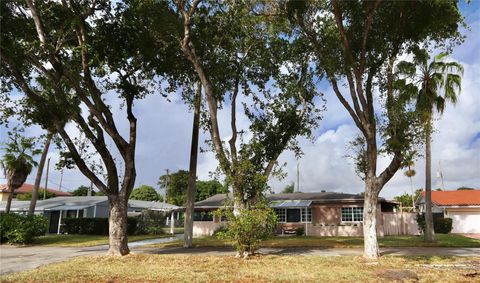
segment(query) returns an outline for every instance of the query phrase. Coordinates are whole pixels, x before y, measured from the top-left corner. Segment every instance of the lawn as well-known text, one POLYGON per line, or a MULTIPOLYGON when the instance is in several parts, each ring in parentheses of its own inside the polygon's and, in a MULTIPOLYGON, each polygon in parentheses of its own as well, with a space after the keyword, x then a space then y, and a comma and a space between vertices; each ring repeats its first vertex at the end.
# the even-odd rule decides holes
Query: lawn
POLYGON ((437 282, 465 282, 471 280, 479 279, 480 257, 473 258, 445 257, 382 257, 378 263, 367 262, 359 257, 284 256, 255 256, 247 260, 230 257, 223 257, 192 255, 130 255, 120 258, 102 256, 90 257, 80 257, 65 262, 47 265, 34 270, 8 275, 2 278, 2 282, 379 282, 392 281, 437 282))
MULTIPOLYGON (((261 246, 275 248, 298 247, 319 247, 346 248, 363 247, 363 237, 321 237, 289 236, 285 237, 277 236, 262 242, 261 246)), ((378 238, 380 247, 480 247, 480 240, 466 237, 460 235, 446 234, 436 234, 437 241, 433 243, 425 243, 422 236, 387 236, 378 238)), ((218 247, 231 246, 229 242, 212 237, 195 238, 193 242, 194 247, 218 247)), ((170 243, 155 244, 156 247, 177 247, 182 245, 181 241, 168 242, 170 243)))
MULTIPOLYGON (((43 236, 36 238, 34 244, 32 245, 41 246, 72 247, 87 247, 99 245, 103 245, 108 244, 108 236, 96 235, 61 235, 51 235, 43 236)), ((132 235, 128 236, 129 242, 158 238, 167 237, 171 237, 171 235, 132 235)))

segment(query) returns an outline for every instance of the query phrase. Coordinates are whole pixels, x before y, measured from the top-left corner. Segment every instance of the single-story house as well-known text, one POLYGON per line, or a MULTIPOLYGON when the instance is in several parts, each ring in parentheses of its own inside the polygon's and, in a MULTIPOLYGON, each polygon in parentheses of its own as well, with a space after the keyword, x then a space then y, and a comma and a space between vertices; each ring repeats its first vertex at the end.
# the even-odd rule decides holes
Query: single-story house
MULTIPOLYGON (((22 194, 31 193, 33 190, 34 185, 30 184, 24 183, 21 187, 15 190, 14 193, 13 198, 14 198, 18 197, 16 196, 22 194)), ((0 201, 7 201, 10 194, 10 192, 8 189, 6 184, 0 184, 0 201)), ((73 195, 69 192, 56 190, 54 189, 47 188, 47 192, 54 194, 58 197, 63 196, 70 196, 73 195)), ((43 187, 42 186, 39 188, 43 190, 43 187)))
MULTIPOLYGON (((49 233, 61 233, 62 219, 67 218, 105 218, 109 216, 109 204, 106 196, 73 196, 71 197, 59 197, 43 200, 38 200, 36 205, 35 214, 44 215, 49 221, 49 233)), ((141 212, 145 210, 163 211, 168 213, 172 212, 177 214, 180 212, 173 212, 179 209, 177 206, 161 202, 133 200, 129 200, 128 205, 128 213, 133 214, 141 212)), ((11 212, 20 213, 27 213, 29 208, 30 201, 22 201, 12 200, 11 212)), ((6 202, 0 202, 0 212, 5 210, 6 202)))
MULTIPOLYGON (((278 223, 276 232, 280 234, 292 231, 297 228, 304 228, 305 234, 313 236, 363 236, 363 208, 364 198, 360 195, 321 191, 317 192, 303 193, 271 194, 266 196, 269 204, 276 211, 278 223)), ((397 234, 418 234, 418 229, 413 215, 398 214, 394 211, 397 203, 380 198, 377 207, 377 232, 379 236, 397 234)), ((199 236, 213 234, 215 230, 224 224, 223 219, 212 215, 212 211, 224 206, 231 197, 226 194, 218 194, 204 200, 195 203, 194 224, 194 235, 199 236)))
MULTIPOLYGON (((451 218, 453 226, 452 233, 480 233, 480 190, 457 190, 453 191, 432 191, 431 197, 432 199, 432 212, 442 214, 446 218, 451 218)), ((422 213, 425 211, 425 194, 423 191, 416 203, 422 213)))

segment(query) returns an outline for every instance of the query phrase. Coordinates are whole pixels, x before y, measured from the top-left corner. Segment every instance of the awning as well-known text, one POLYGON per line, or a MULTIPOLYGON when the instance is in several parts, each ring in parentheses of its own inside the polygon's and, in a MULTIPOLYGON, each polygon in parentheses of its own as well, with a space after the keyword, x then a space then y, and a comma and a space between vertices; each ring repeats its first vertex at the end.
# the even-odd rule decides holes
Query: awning
POLYGON ((310 200, 286 200, 282 201, 274 201, 270 203, 270 207, 275 208, 301 208, 308 207, 311 205, 312 201, 310 200))
POLYGON ((49 211, 58 211, 63 210, 61 211, 72 210, 82 210, 89 207, 91 207, 94 205, 60 205, 62 206, 51 207, 47 209, 44 210, 49 211))

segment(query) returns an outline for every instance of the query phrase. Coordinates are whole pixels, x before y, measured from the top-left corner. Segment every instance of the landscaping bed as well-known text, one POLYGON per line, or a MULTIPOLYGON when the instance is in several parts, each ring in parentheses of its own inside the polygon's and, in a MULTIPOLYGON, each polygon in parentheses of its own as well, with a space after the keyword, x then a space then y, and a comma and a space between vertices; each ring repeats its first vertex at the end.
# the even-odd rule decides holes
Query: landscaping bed
MULTIPOLYGON (((108 236, 98 235, 79 235, 75 234, 71 235, 61 235, 52 235, 42 236, 35 239, 33 245, 40 246, 72 247, 87 247, 101 245, 105 245, 109 243, 108 236)), ((129 242, 132 242, 149 239, 153 239, 167 237, 171 237, 171 235, 132 235, 128 236, 129 242)))
POLYGON ((91 257, 80 257, 65 262, 47 265, 34 270, 9 275, 2 278, 2 282, 382 282, 396 280, 400 281, 429 282, 462 282, 480 279, 478 274, 480 267, 480 258, 434 257, 382 257, 379 262, 373 263, 366 261, 360 257, 284 256, 254 256, 247 260, 239 259, 232 257, 222 257, 195 255, 129 255, 121 258, 101 256, 91 257))

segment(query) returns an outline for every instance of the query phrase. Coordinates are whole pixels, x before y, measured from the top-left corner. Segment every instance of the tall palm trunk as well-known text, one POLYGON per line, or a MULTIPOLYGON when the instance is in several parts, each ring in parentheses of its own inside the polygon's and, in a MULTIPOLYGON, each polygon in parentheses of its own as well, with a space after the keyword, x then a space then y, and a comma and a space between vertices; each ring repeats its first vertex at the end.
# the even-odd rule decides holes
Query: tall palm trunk
POLYGON ((416 211, 415 206, 415 194, 413 185, 413 181, 412 179, 413 175, 411 175, 413 171, 412 170, 410 165, 409 164, 408 169, 410 173, 409 180, 410 178, 411 190, 412 206, 412 211, 414 212, 416 211))
MULTIPOLYGON (((38 197, 38 193, 40 184, 47 155, 48 155, 49 148, 53 134, 50 132, 48 132, 43 151, 40 160, 33 189, 28 213, 29 215, 33 215, 35 210, 36 204, 38 197)), ((47 188, 44 189, 47 190, 47 188)))
POLYGON ((425 224, 426 222, 425 229, 425 242, 431 242, 435 241, 435 237, 433 225, 432 205, 431 198, 431 134, 432 128, 431 111, 427 120, 426 128, 425 153, 426 161, 426 165, 425 172, 426 170, 425 193, 425 224))
POLYGON ((193 221, 194 205, 196 190, 196 176, 197 166, 198 150, 199 128, 200 117, 201 99, 201 84, 200 81, 197 85, 197 93, 195 99, 195 106, 192 133, 191 152, 190 156, 189 175, 187 191, 187 196, 185 217, 184 228, 184 247, 188 248, 192 247, 193 235, 193 221))

